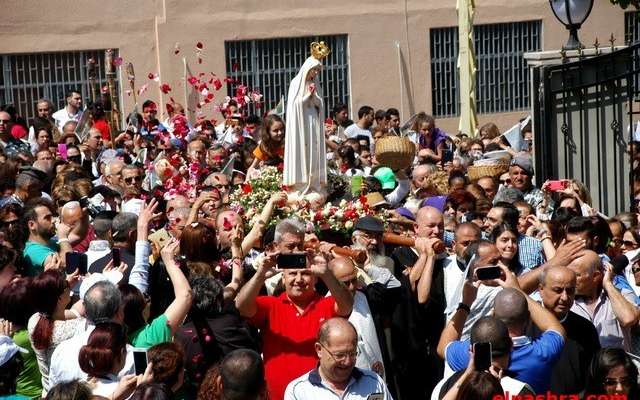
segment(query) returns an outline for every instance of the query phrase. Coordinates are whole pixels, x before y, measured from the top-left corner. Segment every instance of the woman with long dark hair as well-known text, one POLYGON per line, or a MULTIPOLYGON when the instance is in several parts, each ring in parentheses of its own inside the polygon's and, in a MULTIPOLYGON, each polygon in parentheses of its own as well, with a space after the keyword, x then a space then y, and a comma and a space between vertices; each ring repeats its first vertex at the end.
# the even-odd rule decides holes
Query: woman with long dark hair
POLYGON ((35 313, 29 318, 28 327, 29 337, 36 355, 40 372, 42 376, 43 398, 50 388, 49 379, 49 368, 52 355, 58 344, 74 335, 84 325, 85 321, 76 310, 65 311, 71 300, 70 288, 64 273, 59 270, 54 269, 45 271, 31 280, 32 299, 35 313))
POLYGON ((603 394, 611 395, 616 394, 623 394, 629 399, 638 399, 640 394, 638 388, 638 372, 637 368, 629 356, 623 349, 615 348, 602 348, 594 357, 588 371, 585 399, 587 394, 592 394, 596 395, 603 394))
POLYGON ((520 275, 525 268, 520 264, 518 252, 518 235, 517 228, 509 224, 501 223, 494 227, 490 236, 490 240, 494 242, 501 256, 501 261, 512 271, 517 275, 520 275))

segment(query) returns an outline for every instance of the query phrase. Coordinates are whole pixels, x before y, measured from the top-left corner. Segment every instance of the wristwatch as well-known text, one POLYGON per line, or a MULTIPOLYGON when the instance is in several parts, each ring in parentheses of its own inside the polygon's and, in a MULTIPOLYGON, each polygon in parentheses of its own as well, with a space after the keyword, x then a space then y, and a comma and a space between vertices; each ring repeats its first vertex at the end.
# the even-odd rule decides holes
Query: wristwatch
POLYGON ((463 310, 467 312, 468 314, 471 311, 470 306, 467 305, 461 302, 458 305, 457 310, 463 310))

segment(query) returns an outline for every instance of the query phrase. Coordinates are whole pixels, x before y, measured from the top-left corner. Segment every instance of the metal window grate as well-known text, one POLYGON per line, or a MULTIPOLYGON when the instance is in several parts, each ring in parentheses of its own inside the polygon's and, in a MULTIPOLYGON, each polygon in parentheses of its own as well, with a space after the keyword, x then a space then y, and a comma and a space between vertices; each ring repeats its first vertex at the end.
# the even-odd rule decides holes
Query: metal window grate
MULTIPOLYGON (((527 67, 523 55, 527 52, 541 50, 541 21, 525 21, 520 22, 480 25, 474 25, 474 42, 477 66, 476 81, 476 108, 479 113, 498 113, 526 109, 529 105, 529 80, 527 67)), ((460 115, 459 78, 457 70, 458 44, 458 27, 430 29, 431 70, 433 114, 438 117, 454 117, 460 115)))
MULTIPOLYGON (((347 35, 267 39, 240 41, 225 41, 226 67, 227 75, 236 79, 241 83, 252 89, 257 89, 263 96, 263 102, 262 113, 267 112, 276 106, 282 96, 286 97, 289 83, 298 72, 303 63, 310 54, 309 45, 314 41, 325 41, 331 50, 331 54, 323 62, 324 67, 320 77, 324 97, 326 113, 335 105, 341 103, 348 104, 349 99, 348 66, 348 40, 347 35)), ((236 91, 234 85, 227 85, 228 93, 232 94, 236 91)), ((249 113, 258 113, 253 104, 249 108, 249 113)))
POLYGON ((638 42, 640 39, 640 17, 639 13, 635 11, 625 12, 625 43, 630 44, 638 42))
MULTIPOLYGON (((106 84, 104 69, 104 50, 88 50, 85 51, 0 55, 0 61, 2 65, 0 72, 0 104, 13 104, 20 115, 31 121, 36 115, 36 103, 38 99, 43 98, 49 99, 54 105, 55 110, 62 108, 65 103, 65 93, 71 89, 81 89, 83 99, 89 99, 90 93, 90 87, 87 75, 87 60, 92 57, 97 61, 97 82, 101 87, 106 84)), ((113 51, 117 56, 117 50, 113 51)))

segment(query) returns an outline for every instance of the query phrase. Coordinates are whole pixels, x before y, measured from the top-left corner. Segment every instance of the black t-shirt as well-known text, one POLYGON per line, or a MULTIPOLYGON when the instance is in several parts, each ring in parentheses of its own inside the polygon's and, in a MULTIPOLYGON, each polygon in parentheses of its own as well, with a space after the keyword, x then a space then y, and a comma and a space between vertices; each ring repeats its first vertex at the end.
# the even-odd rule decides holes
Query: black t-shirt
POLYGON ((198 385, 204 377, 209 367, 217 363, 230 352, 237 349, 251 349, 259 352, 257 337, 257 333, 239 314, 232 305, 225 308, 223 312, 215 318, 207 318, 196 324, 192 319, 180 327, 176 334, 176 342, 180 343, 184 349, 186 374, 187 382, 185 386, 186 391, 196 393, 198 385), (202 344, 206 344, 206 354, 202 344))
MULTIPOLYGON (((551 392, 559 394, 579 394, 585 387, 587 371, 593 355, 600 349, 599 337, 595 328, 591 322, 570 311, 562 324, 566 332, 566 338, 564 347, 560 357, 555 365, 552 375, 550 388, 551 392)), ((540 331, 535 327, 531 330, 534 337, 540 335, 540 331)))

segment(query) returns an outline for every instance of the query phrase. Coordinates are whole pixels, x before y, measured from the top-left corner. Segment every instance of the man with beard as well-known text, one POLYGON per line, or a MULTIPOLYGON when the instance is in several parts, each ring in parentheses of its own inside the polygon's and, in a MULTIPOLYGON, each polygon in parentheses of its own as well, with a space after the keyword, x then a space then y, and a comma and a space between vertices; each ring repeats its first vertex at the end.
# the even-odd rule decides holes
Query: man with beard
POLYGON ((53 221, 53 206, 49 201, 42 199, 34 199, 33 202, 28 203, 25 208, 25 212, 23 217, 29 231, 29 237, 23 252, 24 261, 27 275, 34 276, 38 274, 44 270, 44 264, 54 260, 59 257, 59 262, 64 265, 65 257, 66 253, 72 251, 69 236, 71 228, 63 222, 59 222, 55 227, 53 221), (57 243, 51 240, 55 232, 57 235, 57 243))
POLYGON ((377 218, 372 216, 365 216, 357 221, 354 226, 354 231, 352 235, 353 247, 354 249, 366 251, 367 257, 362 267, 363 269, 372 280, 381 284, 388 288, 400 287, 400 282, 392 275, 393 267, 393 260, 385 256, 385 250, 382 238, 384 230, 383 222, 377 218))

